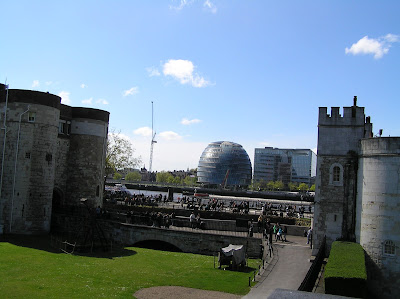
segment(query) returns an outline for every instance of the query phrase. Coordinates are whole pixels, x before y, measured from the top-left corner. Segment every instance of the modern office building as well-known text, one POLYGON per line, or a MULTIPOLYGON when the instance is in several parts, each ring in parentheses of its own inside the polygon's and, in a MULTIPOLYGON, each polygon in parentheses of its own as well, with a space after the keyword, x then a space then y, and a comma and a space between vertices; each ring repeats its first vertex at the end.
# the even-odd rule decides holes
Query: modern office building
POLYGON ((251 184, 252 172, 251 162, 247 153, 240 144, 227 141, 217 141, 209 144, 203 152, 200 158, 197 173, 199 183, 210 186, 235 187, 245 187, 251 184))
POLYGON ((255 148, 254 169, 254 182, 265 181, 267 182, 272 181, 281 181, 285 184, 291 182, 312 184, 316 174, 316 155, 311 149, 282 149, 270 147, 263 148, 255 148))

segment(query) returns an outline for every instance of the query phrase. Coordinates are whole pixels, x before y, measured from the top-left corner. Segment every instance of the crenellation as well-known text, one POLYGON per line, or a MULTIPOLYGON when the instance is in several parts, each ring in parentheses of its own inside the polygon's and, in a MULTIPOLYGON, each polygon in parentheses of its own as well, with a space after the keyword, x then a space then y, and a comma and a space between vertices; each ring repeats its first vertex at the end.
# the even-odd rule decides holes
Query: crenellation
POLYGON ((340 107, 331 107, 331 113, 330 118, 332 119, 336 119, 341 118, 340 111, 340 107))

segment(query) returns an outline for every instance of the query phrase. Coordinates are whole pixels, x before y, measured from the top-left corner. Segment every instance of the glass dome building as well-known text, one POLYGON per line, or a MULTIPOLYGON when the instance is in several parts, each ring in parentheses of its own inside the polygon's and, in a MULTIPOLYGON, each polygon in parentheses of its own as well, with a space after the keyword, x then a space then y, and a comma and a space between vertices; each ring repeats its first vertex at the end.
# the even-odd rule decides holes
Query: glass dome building
POLYGON ((200 183, 211 186, 220 186, 224 187, 227 186, 233 187, 238 186, 245 187, 251 184, 252 174, 252 169, 251 162, 247 153, 240 144, 227 141, 217 141, 209 144, 203 152, 200 158, 197 171, 198 181, 200 183))

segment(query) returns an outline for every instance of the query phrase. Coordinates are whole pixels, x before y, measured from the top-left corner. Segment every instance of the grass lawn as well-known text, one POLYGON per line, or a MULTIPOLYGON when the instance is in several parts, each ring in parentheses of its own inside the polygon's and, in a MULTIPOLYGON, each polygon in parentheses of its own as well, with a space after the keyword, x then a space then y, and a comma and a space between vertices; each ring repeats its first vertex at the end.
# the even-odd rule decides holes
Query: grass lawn
POLYGON ((337 241, 333 242, 327 265, 324 273, 325 279, 333 277, 348 278, 357 278, 366 280, 367 276, 365 262, 365 256, 364 251, 361 245, 353 242, 337 241))
MULTIPOLYGON (((132 298, 132 294, 140 289, 155 286, 167 286, 172 285, 226 292, 243 295, 249 292, 248 277, 252 275, 252 268, 247 272, 223 271, 214 267, 214 257, 182 253, 168 252, 132 247, 128 247, 110 256, 95 257, 71 255, 43 250, 38 246, 27 247, 15 242, 0 242, 0 298, 128 298, 132 298)), ((257 268, 259 260, 249 260, 250 267, 257 268)))

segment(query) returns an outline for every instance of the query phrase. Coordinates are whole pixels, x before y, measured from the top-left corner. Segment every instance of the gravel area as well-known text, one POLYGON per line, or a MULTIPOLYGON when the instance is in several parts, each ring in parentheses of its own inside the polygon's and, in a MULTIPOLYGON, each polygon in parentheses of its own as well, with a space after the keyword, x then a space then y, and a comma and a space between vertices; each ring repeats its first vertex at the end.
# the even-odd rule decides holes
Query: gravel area
POLYGON ((183 299, 187 298, 194 299, 201 299, 205 298, 210 299, 238 299, 242 297, 242 296, 221 292, 196 289, 176 286, 163 286, 159 287, 154 287, 142 289, 133 294, 136 298, 141 299, 167 298, 170 299, 183 299))

